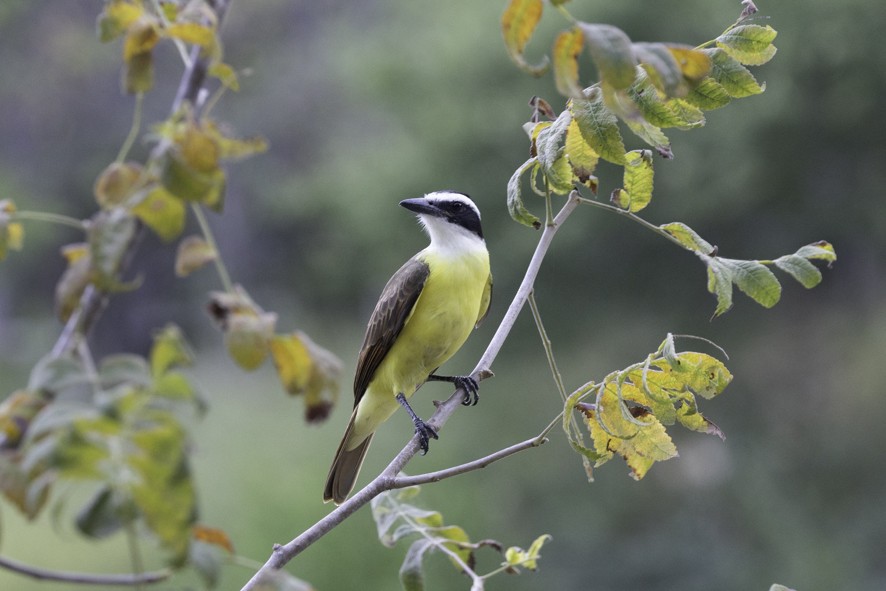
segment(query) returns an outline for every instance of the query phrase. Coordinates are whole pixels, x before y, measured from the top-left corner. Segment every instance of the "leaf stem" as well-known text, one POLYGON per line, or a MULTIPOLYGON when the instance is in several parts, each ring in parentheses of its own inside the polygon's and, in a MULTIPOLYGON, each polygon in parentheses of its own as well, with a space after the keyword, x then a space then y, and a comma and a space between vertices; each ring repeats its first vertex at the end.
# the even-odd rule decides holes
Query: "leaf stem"
POLYGON ((15 211, 10 215, 11 219, 34 221, 50 223, 66 226, 77 229, 81 231, 85 230, 85 225, 83 221, 69 216, 49 212, 35 211, 15 211))
POLYGON ((215 254, 214 263, 221 282, 225 291, 230 292, 234 291, 233 284, 229 273, 219 252, 217 244, 210 226, 203 210, 199 204, 194 203, 191 207, 206 242, 215 254))
POLYGON ((141 128, 142 110, 144 95, 143 91, 136 94, 133 112, 133 120, 129 131, 116 157, 115 162, 120 163, 124 162, 127 156, 138 136, 141 128))
POLYGON ((689 250, 682 243, 660 227, 653 224, 631 212, 613 205, 590 199, 579 197, 580 203, 593 206, 625 217, 663 237, 685 250, 689 250))
POLYGON ((546 333, 533 291, 529 295, 528 302, 545 351, 549 366, 552 372, 555 383, 563 401, 565 402, 567 397, 564 384, 553 353, 551 341, 546 333))

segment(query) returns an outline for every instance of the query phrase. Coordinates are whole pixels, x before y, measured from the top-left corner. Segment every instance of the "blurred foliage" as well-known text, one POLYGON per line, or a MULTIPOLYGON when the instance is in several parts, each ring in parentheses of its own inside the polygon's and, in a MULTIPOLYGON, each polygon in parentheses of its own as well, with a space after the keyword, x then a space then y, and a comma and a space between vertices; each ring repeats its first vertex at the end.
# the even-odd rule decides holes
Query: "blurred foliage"
MULTIPOLYGON (((592 572, 597 589, 765 589, 775 580, 793 588, 881 589, 886 579, 878 544, 885 525, 886 478, 869 464, 873 453, 886 447, 881 352, 886 345, 886 214, 880 199, 886 146, 879 121, 879 98, 886 93, 878 5, 871 0, 838 3, 759 3, 778 35, 779 57, 754 73, 767 92, 710 114, 704 130, 670 137, 675 158, 656 167, 655 199, 646 214, 662 220, 681 219, 732 256, 753 259, 828 237, 841 251, 841 263, 814 293, 786 283, 781 306, 772 312, 738 300, 732 312, 710 324, 711 301, 692 258, 613 216, 589 214, 560 233, 535 291, 567 385, 630 363, 670 331, 707 335, 730 351, 733 393, 712 405, 729 441, 676 438, 682 458, 655 468, 640 485, 607 468, 589 489, 560 442, 422 493, 452 520, 501 539, 529 539, 539 531, 551 531, 540 573, 506 579, 507 589, 581 588, 592 572)), ((271 151, 238 166, 226 184, 225 217, 210 217, 229 268, 255 299, 324 342, 350 364, 377 291, 402 258, 421 247, 408 217, 396 215, 396 200, 449 186, 470 193, 482 209, 497 283, 492 318, 451 365, 469 365, 513 291, 530 248, 526 231, 509 221, 504 205, 506 181, 527 155, 521 129, 530 96, 556 97, 555 80, 529 78, 512 67, 497 30, 505 3, 235 2, 224 26, 225 61, 239 72, 241 91, 215 106, 214 115, 267 138, 271 151)), ((0 5, 0 105, 0 199, 12 199, 20 210, 52 210, 82 219, 94 209, 93 181, 114 157, 132 118, 132 100, 120 95, 119 57, 95 40, 95 4, 10 0, 0 5)), ((295 424, 299 409, 278 395, 277 377, 264 373, 244 377, 212 360, 192 372, 213 409, 212 423, 196 426, 193 468, 198 477, 227 485, 201 493, 201 516, 233 534, 240 554, 263 557, 271 540, 283 540, 324 513, 317 495, 341 425, 308 430, 295 424)), ((531 322, 520 323, 484 389, 483 405, 456 416, 420 469, 448 466, 539 431, 538 409, 559 407, 531 322)), ((10 251, 0 270, 0 392, 16 391, 59 330, 51 315, 53 286, 66 264, 56 245, 79 238, 73 230, 28 223, 24 251, 10 251)), ((151 329, 173 319, 201 349, 214 338, 211 321, 193 307, 218 280, 199 269, 184 283, 174 275, 175 248, 143 248, 132 268, 154 278, 137 290, 116 295, 95 333, 96 354, 149 350, 151 329)), ((699 44, 736 12, 736 1, 570 3, 577 19, 615 24, 635 40, 679 39, 699 44)), ((347 570, 310 552, 297 562, 297 574, 320 588, 353 587, 353 571, 366 587, 391 587, 396 559, 374 542, 371 520, 357 516, 323 540, 350 561, 347 570)), ((128 570, 128 557, 112 545, 79 545, 68 536, 49 541, 50 523, 37 534, 4 509, 2 551, 26 560, 54 553, 64 567, 128 570)), ((155 51, 155 93, 172 98, 176 83, 174 50, 161 46, 155 51)), ((367 474, 407 437, 393 428, 379 437, 367 474)), ((616 189, 623 176, 601 163, 601 192, 616 189)), ((535 35, 551 40, 566 23, 550 17, 535 35)), ((37 588, 25 580, 0 572, 0 587, 37 588)), ((240 588, 244 574, 223 572, 221 588, 240 588)), ((145 121, 165 119, 165 107, 145 103, 145 121)), ((440 571, 441 584, 462 585, 462 577, 440 571)), ((149 147, 136 143, 132 157, 144 157, 149 147)), ((530 64, 543 51, 529 42, 530 64)))

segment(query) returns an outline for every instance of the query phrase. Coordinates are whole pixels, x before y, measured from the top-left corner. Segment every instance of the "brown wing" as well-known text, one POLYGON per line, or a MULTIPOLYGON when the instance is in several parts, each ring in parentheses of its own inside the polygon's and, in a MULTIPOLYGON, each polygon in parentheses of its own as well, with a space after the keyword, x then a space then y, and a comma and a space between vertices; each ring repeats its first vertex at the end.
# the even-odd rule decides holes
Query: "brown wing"
POLYGON ((493 280, 491 272, 487 279, 481 299, 481 303, 477 320, 476 319, 475 328, 479 327, 488 314, 490 307, 493 288, 493 280))
POLYGON ((409 317, 420 294, 429 274, 429 266, 424 262, 414 258, 406 262, 390 279, 384 289, 369 321, 363 344, 358 359, 354 383, 355 407, 363 396, 376 370, 390 349, 409 317))

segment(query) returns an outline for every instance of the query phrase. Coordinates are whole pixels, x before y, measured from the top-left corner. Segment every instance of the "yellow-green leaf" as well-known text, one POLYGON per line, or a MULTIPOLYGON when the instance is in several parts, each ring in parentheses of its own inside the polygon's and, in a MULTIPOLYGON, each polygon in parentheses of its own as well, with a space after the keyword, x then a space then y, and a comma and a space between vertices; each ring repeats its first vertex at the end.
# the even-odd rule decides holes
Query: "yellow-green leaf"
POLYGON ((546 55, 538 65, 532 65, 527 62, 524 56, 524 50, 542 16, 543 0, 511 0, 502 16, 501 25, 506 48, 510 57, 518 67, 535 76, 542 76, 550 63, 546 55))
POLYGON ((581 133, 577 122, 573 119, 570 123, 566 133, 565 154, 571 164, 573 173, 577 181, 592 189, 596 194, 597 180, 594 174, 600 157, 585 140, 581 133))
POLYGON ((208 74, 216 78, 226 87, 236 92, 240 90, 238 77, 231 65, 218 61, 209 66, 208 74))
POLYGON ((195 44, 204 47, 210 47, 215 41, 215 31, 210 27, 196 23, 187 22, 185 23, 175 23, 171 24, 167 27, 165 32, 170 37, 178 39, 186 43, 195 44))
POLYGON ((804 258, 811 260, 821 260, 830 263, 836 261, 836 255, 834 247, 829 243, 825 241, 818 242, 801 247, 795 254, 804 258))
POLYGON ((177 251, 175 266, 175 272, 178 277, 185 277, 196 270, 217 259, 217 252, 202 236, 193 235, 185 238, 180 242, 177 251))
POLYGON ((684 96, 688 89, 680 67, 675 56, 664 43, 634 43, 632 47, 638 60, 655 83, 668 97, 684 96))
POLYGON ((572 99, 569 104, 569 108, 577 125, 582 137, 592 150, 606 160, 620 165, 624 164, 625 147, 618 126, 616 117, 604 104, 602 93, 599 88, 592 88, 586 94, 586 99, 582 100, 572 99))
POLYGON ((123 58, 125 62, 129 62, 134 57, 143 54, 151 52, 156 45, 160 38, 157 24, 155 20, 151 18, 143 18, 132 24, 128 29, 126 38, 123 47, 123 58))
POLYGON ((121 204, 141 186, 144 179, 144 168, 137 162, 114 162, 105 168, 96 180, 94 187, 94 195, 98 204, 103 208, 107 209, 121 204))
POLYGON ((538 159, 533 157, 525 162, 517 169, 509 180, 507 187, 507 206, 512 219, 524 225, 537 229, 541 227, 541 223, 539 219, 525 208, 522 198, 521 185, 521 178, 525 172, 539 166, 538 159))
POLYGON ((686 102, 701 109, 710 110, 721 108, 731 102, 732 98, 722 85, 711 77, 706 77, 693 87, 685 98, 686 102))
POLYGON ((4 199, 0 201, 0 261, 5 259, 9 249, 18 251, 22 249, 24 237, 24 229, 20 222, 11 221, 16 209, 14 203, 8 199, 4 199))
POLYGON ((261 366, 270 351, 270 341, 273 336, 277 316, 272 313, 263 313, 259 315, 246 313, 233 313, 228 316, 224 337, 225 345, 231 358, 242 368, 248 371, 254 370, 261 366))
POLYGON ((668 44, 667 48, 676 60, 684 79, 692 83, 700 81, 710 73, 711 67, 711 61, 709 56, 704 52, 694 48, 687 46, 668 44))
POLYGON ((138 5, 125 0, 111 0, 105 4, 104 9, 98 18, 97 25, 99 39, 103 42, 108 42, 123 34, 134 23, 144 14, 144 9, 140 4, 138 5))
POLYGON ((759 84, 747 68, 721 48, 712 48, 703 50, 711 58, 711 77, 733 98, 742 98, 762 93, 765 87, 759 84))
POLYGON ((296 395, 303 394, 307 387, 310 380, 313 363, 308 349, 297 333, 285 335, 275 335, 270 342, 270 348, 278 375, 285 389, 289 394, 296 395))
POLYGON ((711 255, 714 250, 713 246, 702 238, 693 230, 688 226, 680 222, 674 222, 661 225, 660 228, 678 240, 680 244, 689 250, 707 255, 711 255))
POLYGON ((580 28, 574 27, 559 34, 554 43, 552 55, 555 81, 558 92, 570 98, 583 98, 582 89, 579 83, 579 70, 578 59, 583 49, 584 43, 584 37, 580 28))
POLYGON ((315 343, 305 334, 299 331, 286 335, 275 335, 270 342, 270 348, 278 375, 288 393, 295 395, 303 394, 305 398, 305 416, 308 423, 326 420, 338 397, 341 362, 335 355, 315 343))
POLYGON ((592 59, 597 69, 600 80, 619 90, 628 88, 635 81, 637 60, 630 39, 621 29, 607 24, 600 24, 578 23, 581 29, 592 59))
POLYGON ((178 237, 183 231, 186 219, 186 208, 182 202, 161 186, 156 186, 148 192, 132 210, 133 214, 158 235, 164 242, 168 242, 178 237))
POLYGON ((774 260, 774 264, 780 269, 788 273, 806 288, 810 288, 814 287, 820 283, 822 279, 822 274, 810 261, 803 257, 795 254, 791 255, 785 255, 774 260))
POLYGON ((733 27, 716 38, 717 45, 741 63, 748 65, 761 65, 771 60, 777 50, 772 42, 778 34, 772 27, 750 24, 733 27))
POLYGON ((153 87, 154 74, 153 55, 150 51, 135 54, 125 62, 124 70, 123 89, 130 94, 135 94, 147 92, 153 87))
POLYGON ((153 334, 153 344, 150 355, 150 365, 152 378, 157 379, 174 367, 187 366, 193 364, 193 355, 179 327, 170 324, 153 334))
POLYGON ((62 322, 66 322, 69 317, 79 304, 80 298, 93 275, 92 260, 87 243, 76 243, 62 247, 62 254, 68 262, 67 267, 60 278, 55 289, 55 301, 56 313, 62 322))
POLYGON ((651 200, 653 187, 653 172, 652 155, 649 150, 634 150, 625 154, 624 177, 624 187, 613 192, 612 199, 614 204, 621 208, 635 213, 645 208, 651 200))

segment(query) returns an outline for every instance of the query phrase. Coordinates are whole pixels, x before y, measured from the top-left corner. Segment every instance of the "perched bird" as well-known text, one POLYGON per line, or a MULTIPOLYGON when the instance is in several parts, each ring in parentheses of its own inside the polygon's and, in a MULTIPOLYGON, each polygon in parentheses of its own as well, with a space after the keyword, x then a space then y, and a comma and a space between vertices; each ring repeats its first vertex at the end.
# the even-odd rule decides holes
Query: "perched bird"
POLYGON ((492 286, 488 251, 482 234, 479 210, 469 197, 461 193, 442 191, 399 202, 401 206, 415 213, 430 239, 430 245, 407 261, 388 281, 370 318, 357 364, 354 386, 355 402, 354 409, 330 470, 323 495, 324 502, 342 503, 352 490, 373 435, 379 426, 403 406, 413 420, 422 452, 427 453, 429 438, 437 438, 437 432, 417 416, 406 400, 427 381, 447 381, 465 389, 464 405, 477 404, 479 387, 473 378, 458 376, 438 376, 434 372, 460 348, 488 312, 492 286))

